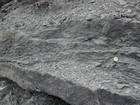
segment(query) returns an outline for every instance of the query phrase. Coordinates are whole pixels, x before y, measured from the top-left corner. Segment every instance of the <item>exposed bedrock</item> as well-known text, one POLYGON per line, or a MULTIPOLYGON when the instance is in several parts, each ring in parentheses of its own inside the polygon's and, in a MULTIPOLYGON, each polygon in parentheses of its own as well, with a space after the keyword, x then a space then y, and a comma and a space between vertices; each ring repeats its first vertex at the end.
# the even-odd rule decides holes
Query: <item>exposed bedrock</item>
POLYGON ((95 22, 93 21, 88 22, 76 21, 70 21, 59 26, 51 29, 47 29, 42 32, 37 33, 29 35, 22 35, 14 33, 8 33, 0 32, 0 76, 8 78, 15 82, 20 86, 25 89, 38 91, 45 92, 51 95, 58 96, 72 105, 140 105, 140 24, 136 23, 124 22, 117 20, 103 20, 95 22))

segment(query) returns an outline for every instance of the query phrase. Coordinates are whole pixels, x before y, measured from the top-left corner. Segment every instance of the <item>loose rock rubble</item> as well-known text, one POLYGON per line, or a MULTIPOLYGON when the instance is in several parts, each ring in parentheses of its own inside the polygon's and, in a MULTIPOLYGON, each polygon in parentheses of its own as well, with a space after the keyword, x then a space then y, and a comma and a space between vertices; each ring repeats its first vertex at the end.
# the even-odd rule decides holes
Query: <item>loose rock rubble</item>
POLYGON ((1 25, 1 29, 5 29, 5 31, 9 31, 12 32, 24 30, 26 32, 30 33, 38 31, 43 31, 45 28, 49 27, 53 27, 61 24, 68 21, 73 20, 87 21, 101 19, 123 19, 127 21, 127 18, 131 18, 131 21, 139 22, 140 18, 139 6, 140 4, 139 0, 135 0, 135 2, 130 0, 127 0, 127 4, 121 5, 118 3, 122 0, 110 0, 106 1, 102 0, 97 1, 95 0, 94 2, 91 0, 82 0, 68 1, 62 0, 61 2, 56 0, 55 2, 51 1, 49 2, 49 6, 43 6, 37 7, 39 6, 35 5, 37 2, 37 0, 34 1, 24 0, 20 2, 11 2, 5 5, 1 10, 1 17, 3 17, 1 21, 4 20, 1 25), (28 4, 30 2, 33 4, 28 4), (4 15, 7 14, 6 16, 4 15))

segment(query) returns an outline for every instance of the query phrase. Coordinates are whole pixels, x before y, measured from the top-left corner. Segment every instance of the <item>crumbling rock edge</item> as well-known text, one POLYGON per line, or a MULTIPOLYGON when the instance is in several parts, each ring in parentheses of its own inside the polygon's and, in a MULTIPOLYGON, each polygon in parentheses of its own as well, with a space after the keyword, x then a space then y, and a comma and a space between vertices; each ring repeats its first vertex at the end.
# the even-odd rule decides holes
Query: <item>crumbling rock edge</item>
POLYGON ((40 73, 33 71, 27 70, 23 70, 23 68, 21 68, 10 63, 8 64, 0 63, 0 76, 5 78, 5 77, 15 82, 21 87, 28 90, 35 91, 45 92, 51 95, 59 97, 67 102, 72 105, 108 105, 106 104, 115 105, 139 105, 140 103, 140 99, 132 96, 125 96, 114 93, 112 93, 109 91, 102 89, 98 89, 94 91, 92 91, 89 89, 73 83, 71 81, 63 80, 54 76, 52 76, 49 74, 41 75, 40 73))

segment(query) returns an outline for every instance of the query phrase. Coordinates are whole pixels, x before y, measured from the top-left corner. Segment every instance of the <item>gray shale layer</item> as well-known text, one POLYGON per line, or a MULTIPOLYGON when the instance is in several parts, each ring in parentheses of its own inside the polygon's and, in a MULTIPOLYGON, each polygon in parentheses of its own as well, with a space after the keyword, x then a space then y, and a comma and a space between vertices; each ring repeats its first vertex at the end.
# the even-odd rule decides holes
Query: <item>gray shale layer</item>
POLYGON ((96 22, 84 23, 80 21, 71 21, 66 23, 59 26, 53 30, 47 30, 43 32, 39 33, 35 35, 24 36, 12 35, 5 35, 2 37, 0 49, 0 74, 2 77, 6 77, 14 81, 20 86, 25 89, 47 92, 48 94, 60 97, 69 103, 73 105, 86 105, 111 104, 115 103, 115 105, 140 105, 139 99, 140 89, 139 91, 140 83, 140 56, 139 58, 140 51, 139 47, 140 43, 140 34, 139 36, 140 28, 140 24, 124 23, 120 21, 112 20, 110 21, 102 21, 96 22), (125 78, 126 83, 118 83, 120 78, 125 78), (118 61, 113 61, 113 57, 118 57, 118 61), (122 86, 122 88, 118 86, 122 86), (137 96, 137 100, 135 96, 137 96))
POLYGON ((0 76, 8 78, 17 83, 21 87, 28 90, 33 90, 47 93, 51 95, 59 97, 67 102, 72 105, 140 105, 140 23, 118 20, 120 19, 103 19, 98 21, 90 20, 85 21, 75 20, 71 20, 63 23, 52 28, 47 28, 40 32, 31 34, 27 34, 11 33, 1 32, 0 41, 0 76))

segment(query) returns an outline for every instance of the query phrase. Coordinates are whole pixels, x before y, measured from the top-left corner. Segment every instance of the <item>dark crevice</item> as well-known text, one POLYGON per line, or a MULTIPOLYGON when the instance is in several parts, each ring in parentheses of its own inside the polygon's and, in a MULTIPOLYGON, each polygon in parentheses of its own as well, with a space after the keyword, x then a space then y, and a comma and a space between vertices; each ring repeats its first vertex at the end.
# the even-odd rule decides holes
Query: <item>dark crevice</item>
POLYGON ((3 105, 8 105, 10 101, 10 104, 13 105, 71 105, 67 103, 61 99, 57 97, 49 95, 43 92, 32 91, 26 90, 25 90, 20 87, 15 83, 7 78, 0 78, 0 88, 5 87, 4 89, 0 90, 0 96, 1 102, 0 104, 3 105))

